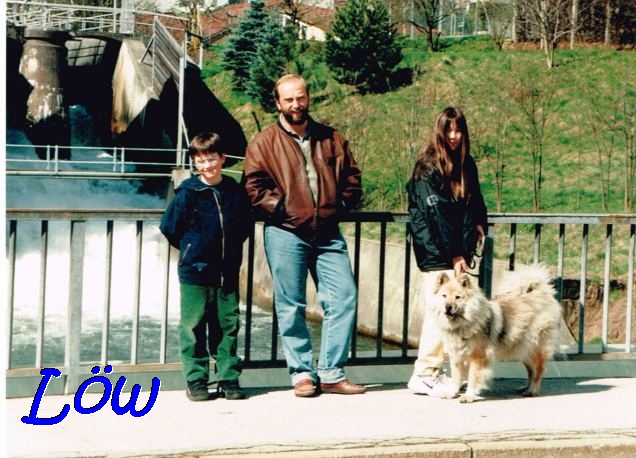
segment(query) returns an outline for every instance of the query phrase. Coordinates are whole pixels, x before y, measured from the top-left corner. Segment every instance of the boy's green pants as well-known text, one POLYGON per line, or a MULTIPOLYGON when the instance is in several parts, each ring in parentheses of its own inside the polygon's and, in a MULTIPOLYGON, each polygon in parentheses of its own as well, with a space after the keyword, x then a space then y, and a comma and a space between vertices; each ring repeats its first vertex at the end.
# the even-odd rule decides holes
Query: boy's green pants
POLYGON ((181 355, 184 376, 187 382, 198 380, 209 381, 209 367, 210 357, 216 358, 215 372, 218 381, 237 380, 242 370, 242 361, 237 355, 237 344, 240 319, 238 297, 238 292, 224 293, 220 287, 207 287, 181 283, 180 288, 180 302, 181 313, 179 326, 181 355))

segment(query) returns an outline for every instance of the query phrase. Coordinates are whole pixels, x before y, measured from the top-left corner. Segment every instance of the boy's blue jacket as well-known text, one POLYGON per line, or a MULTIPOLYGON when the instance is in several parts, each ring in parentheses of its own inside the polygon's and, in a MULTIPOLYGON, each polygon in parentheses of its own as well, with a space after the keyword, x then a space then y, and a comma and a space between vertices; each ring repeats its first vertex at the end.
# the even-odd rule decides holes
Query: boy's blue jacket
POLYGON ((180 282, 193 285, 222 287, 225 292, 237 291, 239 271, 242 259, 242 247, 252 228, 251 208, 243 187, 232 178, 224 176, 218 185, 210 186, 202 182, 197 175, 186 179, 175 191, 175 195, 163 215, 159 228, 171 245, 179 249, 178 273, 180 282))

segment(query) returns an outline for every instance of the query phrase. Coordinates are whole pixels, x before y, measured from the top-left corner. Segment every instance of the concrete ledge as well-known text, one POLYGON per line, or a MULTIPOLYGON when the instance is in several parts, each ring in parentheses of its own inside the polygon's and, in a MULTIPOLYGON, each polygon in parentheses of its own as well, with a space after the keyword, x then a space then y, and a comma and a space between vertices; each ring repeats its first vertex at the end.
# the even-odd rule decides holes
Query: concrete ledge
POLYGON ((204 452, 196 455, 200 458, 206 458, 220 456, 227 458, 249 457, 278 458, 367 458, 371 457, 428 458, 509 458, 513 457, 536 458, 553 458, 558 456, 562 458, 631 458, 636 456, 636 438, 628 435, 587 435, 580 438, 560 438, 540 437, 508 440, 504 438, 496 441, 479 441, 426 443, 410 444, 392 444, 380 443, 372 446, 366 445, 345 444, 327 449, 306 447, 290 449, 289 447, 266 447, 259 449, 224 450, 208 454, 204 452))
MULTIPOLYGON (((632 377, 636 376, 636 358, 616 360, 553 361, 548 363, 545 379, 556 378, 599 378, 632 377)), ((136 383, 144 387, 151 385, 153 376, 161 380, 161 391, 184 390, 180 364, 165 365, 164 371, 151 368, 145 371, 141 365, 134 371, 121 370, 114 366, 114 371, 110 379, 115 381, 124 375, 127 380, 126 391, 136 383)), ((347 366, 346 371, 349 378, 358 383, 369 384, 406 384, 411 375, 413 364, 395 364, 393 365, 381 365, 347 366)), ((247 388, 278 388, 291 387, 291 381, 286 368, 260 368, 258 369, 245 369, 240 379, 241 385, 247 388)), ((38 372, 29 371, 29 375, 21 375, 21 371, 13 375, 9 374, 6 378, 6 398, 23 397, 33 397, 41 381, 38 372)), ((496 363, 494 379, 525 379, 527 375, 523 364, 516 362, 496 363)), ((46 392, 47 395, 58 395, 64 393, 64 377, 51 380, 46 392)), ((80 377, 80 382, 91 377, 88 373, 80 377)))
POLYGON ((584 437, 580 439, 561 439, 506 441, 500 442, 478 442, 469 444, 472 450, 471 458, 509 458, 513 456, 521 456, 525 458, 546 458, 550 457, 573 458, 588 458, 592 457, 607 458, 632 457, 636 456, 636 438, 619 436, 615 438, 603 437, 584 437))

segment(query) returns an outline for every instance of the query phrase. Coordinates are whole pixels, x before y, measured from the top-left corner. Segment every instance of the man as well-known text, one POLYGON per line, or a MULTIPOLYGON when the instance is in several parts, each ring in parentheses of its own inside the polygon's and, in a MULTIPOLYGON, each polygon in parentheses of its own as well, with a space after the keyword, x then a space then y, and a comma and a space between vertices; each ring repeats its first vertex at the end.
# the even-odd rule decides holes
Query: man
POLYGON ((280 115, 277 122, 256 135, 247 147, 244 168, 246 190, 252 205, 266 215, 264 230, 264 247, 274 284, 274 301, 283 346, 296 397, 310 397, 320 393, 361 394, 367 390, 364 386, 354 384, 346 378, 344 368, 347 359, 354 322, 357 293, 346 244, 338 228, 339 217, 357 205, 361 196, 361 174, 345 138, 335 129, 315 122, 308 114, 310 99, 306 82, 298 75, 285 75, 275 84, 274 93, 280 115), (306 283, 308 272, 312 275, 324 314, 318 368, 313 368, 312 347, 306 320, 306 283))

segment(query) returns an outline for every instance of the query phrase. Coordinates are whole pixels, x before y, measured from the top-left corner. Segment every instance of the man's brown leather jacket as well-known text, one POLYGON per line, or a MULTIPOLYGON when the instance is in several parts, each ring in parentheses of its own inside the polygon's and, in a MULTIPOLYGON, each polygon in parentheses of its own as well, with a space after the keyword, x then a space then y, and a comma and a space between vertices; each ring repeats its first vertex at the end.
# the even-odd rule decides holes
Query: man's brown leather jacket
POLYGON ((305 166, 305 158, 296 140, 282 126, 279 121, 256 135, 247 147, 244 165, 245 188, 254 208, 265 214, 267 223, 295 233, 301 238, 311 241, 333 236, 337 232, 339 216, 357 206, 361 197, 361 173, 349 148, 348 141, 335 129, 310 120, 311 153, 317 175, 318 193, 315 204, 310 188, 305 166))

